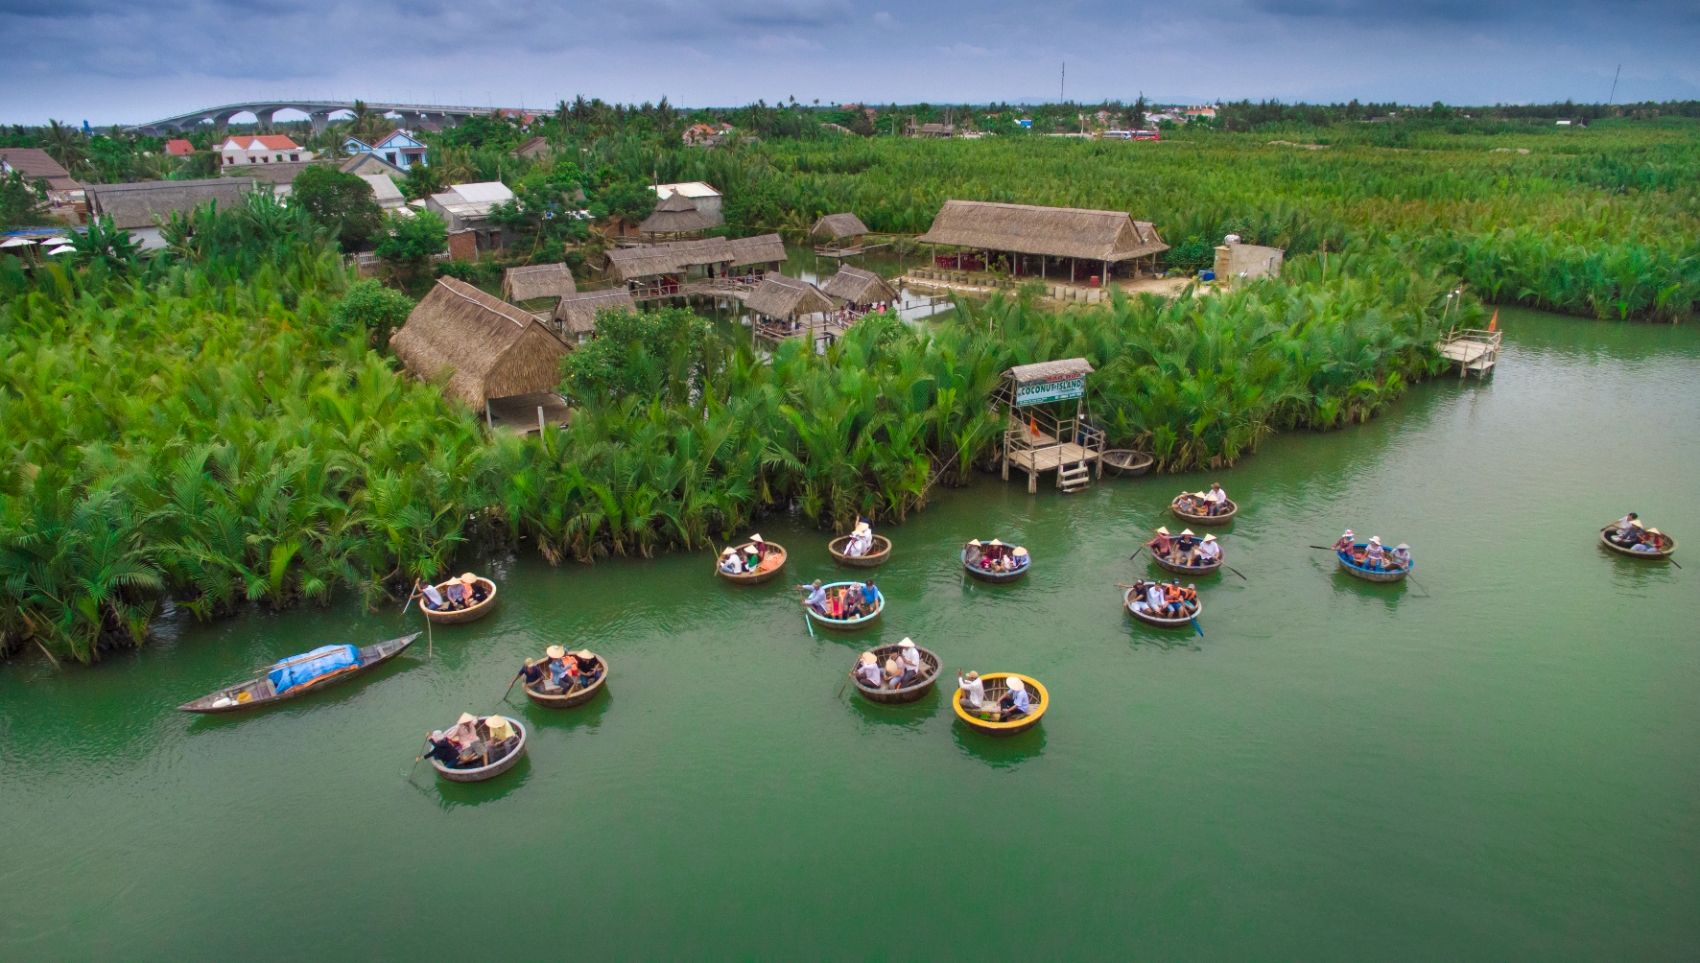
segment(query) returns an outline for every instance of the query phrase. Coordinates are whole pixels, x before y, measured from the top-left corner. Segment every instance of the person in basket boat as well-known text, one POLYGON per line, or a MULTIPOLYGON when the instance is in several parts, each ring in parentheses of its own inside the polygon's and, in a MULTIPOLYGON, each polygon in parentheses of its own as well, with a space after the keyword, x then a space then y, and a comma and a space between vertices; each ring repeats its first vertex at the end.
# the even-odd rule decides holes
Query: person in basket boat
POLYGON ((465 609, 470 603, 470 594, 467 590, 465 584, 458 579, 451 579, 443 589, 447 604, 445 610, 454 611, 465 609))
POLYGON ((720 571, 726 574, 733 575, 745 574, 746 568, 735 547, 728 547, 722 551, 718 564, 720 571))
POLYGON ((546 648, 547 663, 543 666, 545 678, 539 690, 547 695, 558 695, 564 693, 568 684, 569 668, 566 650, 561 645, 553 645, 546 648))
POLYGON ((518 745, 519 735, 510 722, 502 715, 493 715, 484 720, 487 747, 484 757, 484 765, 501 760, 511 753, 518 745))
POLYGON ((1227 504, 1229 500, 1219 482, 1213 482, 1209 491, 1201 494, 1205 509, 1205 514, 1211 516, 1223 514, 1228 510, 1227 504))
POLYGON ((587 688, 593 685, 600 679, 602 672, 602 665, 598 657, 588 649, 582 649, 570 654, 577 667, 580 684, 587 688))
POLYGON ((432 611, 448 611, 448 602, 444 595, 435 585, 427 583, 421 588, 414 592, 412 597, 421 599, 421 606, 432 611))
POLYGON ((522 668, 519 673, 519 677, 523 680, 522 685, 528 688, 537 687, 545 677, 545 670, 542 659, 526 658, 523 663, 522 668))
POLYGON ((1008 690, 998 704, 998 717, 996 721, 1008 721, 1030 714, 1032 710, 1031 700, 1021 679, 1013 675, 1006 677, 1008 690))
POLYGON ((472 573, 468 572, 463 574, 458 578, 467 591, 470 603, 474 605, 482 603, 488 599, 489 594, 477 577, 472 573))
POLYGON ((852 672, 859 684, 867 688, 878 689, 882 686, 884 679, 877 658, 872 651, 866 651, 860 655, 858 667, 852 672))
POLYGON ((999 539, 993 539, 983 547, 981 557, 978 563, 983 570, 995 572, 1004 571, 1003 565, 1006 554, 1006 547, 999 539))
POLYGON ((873 543, 873 534, 869 522, 864 519, 859 519, 847 544, 843 554, 849 557, 862 557, 869 553, 873 543))
POLYGON ((1663 534, 1656 528, 1646 528, 1642 538, 1629 549, 1634 552, 1649 553, 1657 553, 1662 551, 1663 534))
POLYGON ((1630 512, 1612 524, 1615 531, 1606 536, 1611 540, 1626 547, 1631 547, 1641 540, 1641 524, 1638 519, 1638 513, 1630 512))
POLYGON ((882 688, 889 690, 901 689, 904 672, 902 665, 895 656, 887 658, 883 666, 882 688))
POLYGON ((828 594, 823 587, 821 580, 817 579, 810 584, 798 585, 797 589, 808 593, 804 600, 806 606, 815 612, 823 616, 828 616, 828 594))
POLYGON ((1386 552, 1378 536, 1372 536, 1363 553, 1364 565, 1372 570, 1379 571, 1385 570, 1386 552))
POLYGON ((436 730, 427 734, 428 749, 424 754, 416 758, 415 763, 429 757, 449 768, 457 767, 460 755, 460 747, 441 730, 436 730))
POLYGON ((1348 528, 1333 546, 1334 551, 1352 553, 1356 544, 1354 532, 1348 528))
POLYGON ((922 659, 918 648, 911 638, 905 637, 900 643, 897 657, 901 672, 901 676, 899 688, 905 688, 920 681, 923 669, 922 659))
POLYGON ((1145 594, 1146 600, 1146 611, 1154 617, 1167 617, 1168 602, 1162 583, 1153 581, 1146 586, 1145 594))
POLYGON ((1216 565, 1222 560, 1222 548, 1213 534, 1206 534, 1197 549, 1195 565, 1216 565))
POLYGON ((853 618, 860 617, 863 613, 863 592, 861 584, 853 582, 842 590, 844 618, 853 618))
POLYGON ((958 687, 962 694, 961 701, 966 710, 972 713, 983 713, 985 709, 985 703, 984 684, 976 670, 971 670, 964 675, 960 670, 958 674, 958 687))
POLYGON ((1409 546, 1405 543, 1401 543, 1388 553, 1388 566, 1390 570, 1397 571, 1404 570, 1410 566, 1412 559, 1409 546))
POLYGON ((972 566, 978 566, 984 557, 984 547, 978 539, 973 539, 968 542, 966 546, 965 562, 972 566))
POLYGON ((1171 558, 1173 547, 1173 539, 1167 528, 1163 526, 1158 528, 1153 539, 1146 543, 1154 556, 1167 560, 1171 558))
POLYGON ((1177 564, 1189 566, 1195 565, 1195 553, 1200 540, 1191 529, 1186 529, 1174 540, 1174 553, 1171 560, 1177 564))
POLYGON ((860 595, 862 602, 861 615, 871 615, 878 609, 881 596, 879 590, 871 579, 860 586, 860 595))

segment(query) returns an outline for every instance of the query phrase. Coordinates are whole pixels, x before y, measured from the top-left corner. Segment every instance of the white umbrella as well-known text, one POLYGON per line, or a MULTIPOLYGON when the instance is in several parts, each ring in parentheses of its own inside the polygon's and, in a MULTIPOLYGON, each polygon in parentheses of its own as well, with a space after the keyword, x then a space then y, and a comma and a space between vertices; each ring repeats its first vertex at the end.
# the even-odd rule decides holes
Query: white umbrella
POLYGON ((17 237, 8 239, 0 243, 0 248, 12 248, 30 246, 35 243, 31 238, 17 237))
POLYGON ((75 251, 74 246, 66 244, 54 248, 46 252, 50 256, 54 256, 75 251))
POLYGON ((35 239, 37 243, 44 245, 55 244, 64 244, 69 243, 69 238, 58 236, 49 236, 35 239))

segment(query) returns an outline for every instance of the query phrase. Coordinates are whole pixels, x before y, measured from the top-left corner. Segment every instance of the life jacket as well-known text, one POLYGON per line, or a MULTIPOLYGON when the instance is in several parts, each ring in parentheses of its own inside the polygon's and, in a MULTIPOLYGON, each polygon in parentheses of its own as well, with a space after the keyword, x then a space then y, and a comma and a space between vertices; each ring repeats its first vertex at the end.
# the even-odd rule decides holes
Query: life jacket
POLYGON ((1189 587, 1181 590, 1181 596, 1183 600, 1190 603, 1197 600, 1197 591, 1189 587))

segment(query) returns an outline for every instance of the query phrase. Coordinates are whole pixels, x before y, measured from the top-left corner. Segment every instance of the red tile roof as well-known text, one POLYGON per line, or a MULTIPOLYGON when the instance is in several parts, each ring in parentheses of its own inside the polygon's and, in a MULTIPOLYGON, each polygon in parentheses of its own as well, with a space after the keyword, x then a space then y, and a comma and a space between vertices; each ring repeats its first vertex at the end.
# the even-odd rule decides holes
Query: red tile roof
POLYGON ((237 149, 252 150, 258 149, 275 150, 297 150, 301 149, 288 136, 279 135, 252 136, 248 135, 232 135, 226 142, 234 141, 237 149))
POLYGON ((194 149, 192 144, 187 139, 172 139, 167 142, 166 147, 166 151, 170 154, 180 156, 185 156, 191 154, 194 149))

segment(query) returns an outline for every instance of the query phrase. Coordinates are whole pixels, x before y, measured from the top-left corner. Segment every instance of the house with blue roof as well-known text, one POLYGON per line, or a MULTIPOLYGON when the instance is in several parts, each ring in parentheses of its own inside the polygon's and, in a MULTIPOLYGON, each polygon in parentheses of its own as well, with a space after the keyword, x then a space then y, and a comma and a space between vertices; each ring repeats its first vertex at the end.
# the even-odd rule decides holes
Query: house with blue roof
POLYGON ((345 139, 344 150, 350 155, 371 154, 404 171, 410 170, 415 163, 422 165, 426 164, 426 147, 412 136, 409 131, 402 129, 393 132, 373 146, 351 136, 345 139))

